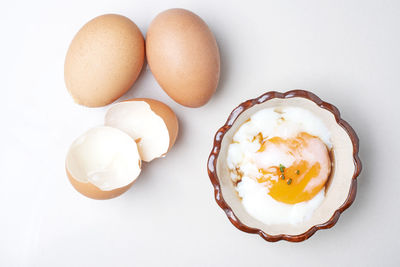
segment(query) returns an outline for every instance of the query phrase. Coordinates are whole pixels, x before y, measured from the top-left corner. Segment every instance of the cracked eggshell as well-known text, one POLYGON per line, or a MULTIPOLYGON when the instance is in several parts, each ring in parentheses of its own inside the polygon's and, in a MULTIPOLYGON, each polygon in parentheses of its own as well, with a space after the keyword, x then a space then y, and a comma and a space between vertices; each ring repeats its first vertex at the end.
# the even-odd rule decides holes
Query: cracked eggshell
POLYGON ((177 8, 164 11, 156 16, 150 24, 146 37, 146 53, 149 66, 154 76, 161 87, 173 100, 182 105, 189 107, 199 107, 205 105, 213 95, 218 85, 220 73, 220 58, 218 46, 213 34, 205 22, 197 15, 187 10, 177 8))
POLYGON ((142 160, 148 162, 156 158, 163 157, 172 147, 177 137, 179 127, 177 117, 170 107, 163 103, 154 99, 142 98, 137 98, 117 103, 110 107, 105 116, 105 125, 117 128, 129 134, 137 143, 140 155, 142 160))
POLYGON ((107 14, 95 18, 84 25, 75 36, 70 45, 65 59, 64 72, 64 76, 66 87, 76 103, 90 107, 97 107, 106 105, 111 103, 117 99, 130 89, 136 80, 143 66, 145 54, 145 47, 143 35, 134 22, 124 16, 113 14, 107 14))
POLYGON ((109 191, 103 191, 94 185, 90 183, 85 183, 77 181, 76 179, 72 177, 72 176, 68 170, 66 170, 67 176, 70 182, 75 189, 79 192, 87 197, 94 199, 101 200, 110 199, 119 196, 125 192, 131 187, 134 182, 132 182, 126 186, 109 191))
POLYGON ((71 183, 76 190, 87 197, 95 199, 108 199, 116 197, 128 190, 141 172, 141 161, 136 144, 129 135, 120 130, 111 127, 103 126, 99 126, 91 129, 76 139, 72 144, 67 154, 66 161, 66 173, 71 183))

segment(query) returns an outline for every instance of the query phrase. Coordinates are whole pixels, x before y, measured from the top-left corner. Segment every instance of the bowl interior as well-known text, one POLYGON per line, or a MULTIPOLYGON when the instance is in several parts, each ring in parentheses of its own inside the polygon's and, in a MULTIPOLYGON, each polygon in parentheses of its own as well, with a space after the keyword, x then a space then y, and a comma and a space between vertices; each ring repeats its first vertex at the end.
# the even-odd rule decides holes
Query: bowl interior
POLYGON ((345 201, 349 194, 352 178, 355 170, 355 166, 353 162, 353 145, 349 136, 345 130, 337 123, 333 114, 329 111, 320 107, 313 102, 305 98, 298 97, 284 99, 276 98, 267 101, 253 106, 244 111, 236 120, 224 136, 221 145, 220 153, 217 160, 216 169, 221 188, 222 195, 225 201, 230 207, 238 219, 244 224, 250 227, 259 229, 270 235, 276 235, 280 234, 295 235, 301 234, 305 232, 315 225, 322 224, 328 221, 334 213, 345 201), (287 224, 273 225, 267 225, 250 216, 243 207, 232 182, 226 162, 228 146, 231 144, 233 136, 239 127, 253 114, 261 109, 275 107, 286 107, 284 106, 300 107, 310 111, 320 118, 326 125, 331 133, 332 149, 332 154, 331 156, 333 164, 332 172, 326 190, 325 198, 322 203, 315 211, 312 217, 308 220, 296 225, 287 224))

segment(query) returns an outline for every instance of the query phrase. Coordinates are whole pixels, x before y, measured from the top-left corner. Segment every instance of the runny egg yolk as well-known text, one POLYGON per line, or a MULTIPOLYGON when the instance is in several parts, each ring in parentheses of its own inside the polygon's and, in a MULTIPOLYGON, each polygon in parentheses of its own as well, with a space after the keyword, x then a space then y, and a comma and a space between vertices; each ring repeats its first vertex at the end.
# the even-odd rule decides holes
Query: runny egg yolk
POLYGON ((261 175, 257 180, 259 183, 263 184, 269 188, 269 195, 278 201, 289 204, 294 204, 312 199, 325 185, 329 177, 331 170, 331 162, 327 147, 319 138, 304 132, 300 132, 296 137, 292 138, 284 139, 280 137, 273 137, 263 141, 261 146, 257 153, 272 153, 278 149, 290 158, 292 162, 290 166, 279 165, 281 166, 271 166, 266 169, 262 168, 259 171, 261 175))

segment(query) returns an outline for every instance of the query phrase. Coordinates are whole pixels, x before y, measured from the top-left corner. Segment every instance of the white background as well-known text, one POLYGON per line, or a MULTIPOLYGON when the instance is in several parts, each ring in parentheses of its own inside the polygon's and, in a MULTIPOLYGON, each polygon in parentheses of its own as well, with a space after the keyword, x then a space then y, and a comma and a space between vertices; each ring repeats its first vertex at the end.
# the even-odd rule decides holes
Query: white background
POLYGON ((400 65, 400 1, 180 1, 80 1, 3 1, 0 6, 0 90, 0 266, 398 266, 400 241, 400 167, 399 163, 400 113, 399 103, 400 65), (105 13, 118 13, 130 17, 145 34, 151 20, 159 12, 172 7, 188 8, 202 17, 214 33, 221 51, 221 80, 216 94, 207 105, 197 109, 185 108, 172 101, 156 83, 147 66, 133 88, 123 98, 150 97, 163 101, 172 107, 179 118, 181 130, 176 144, 167 156, 146 166, 136 184, 124 196, 108 201, 96 201, 83 197, 72 188, 64 174, 64 158, 70 143, 91 126, 101 125, 106 108, 85 108, 74 104, 65 87, 63 79, 63 62, 68 45, 81 26, 93 17, 105 13), (342 216, 334 228, 318 232, 306 242, 295 244, 286 242, 268 243, 257 236, 244 233, 234 228, 214 201, 212 187, 206 171, 206 163, 215 132, 225 121, 231 110, 241 102, 270 90, 286 91, 295 88, 307 89, 340 108, 343 118, 353 126, 360 138, 360 154, 364 169, 359 178, 358 194, 355 203, 342 216))

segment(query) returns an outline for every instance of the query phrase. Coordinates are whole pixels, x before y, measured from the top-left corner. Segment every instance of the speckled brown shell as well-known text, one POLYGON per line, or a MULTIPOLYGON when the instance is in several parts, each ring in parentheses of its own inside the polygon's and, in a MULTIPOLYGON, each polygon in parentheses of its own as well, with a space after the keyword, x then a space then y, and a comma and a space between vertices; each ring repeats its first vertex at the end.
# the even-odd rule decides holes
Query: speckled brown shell
POLYGON ((155 78, 161 87, 173 100, 182 105, 194 108, 205 105, 210 99, 216 90, 219 81, 220 71, 220 56, 218 46, 215 37, 205 22, 198 16, 191 11, 179 8, 174 8, 162 12, 155 17, 149 26, 146 36, 146 54, 148 65, 155 78))
POLYGON ((106 14, 97 17, 88 22, 80 29, 71 42, 65 58, 64 69, 64 78, 67 89, 76 103, 90 107, 98 107, 107 105, 113 102, 120 97, 130 89, 138 77, 144 63, 145 51, 145 45, 143 36, 137 25, 128 18, 117 14, 106 14))
POLYGON ((219 206, 223 209, 231 223, 240 230, 249 233, 258 234, 267 241, 274 242, 284 240, 294 242, 300 242, 305 240, 312 236, 317 230, 330 228, 334 226, 338 220, 342 212, 348 208, 353 202, 355 198, 357 189, 357 177, 361 171, 361 162, 358 156, 359 146, 359 141, 355 132, 349 124, 341 118, 339 110, 333 105, 323 101, 313 93, 303 90, 293 90, 285 93, 281 93, 273 91, 264 94, 257 98, 246 101, 241 104, 232 111, 225 124, 217 131, 215 135, 213 148, 208 159, 207 169, 212 184, 214 188, 215 199, 219 206), (256 105, 270 100, 276 98, 287 99, 297 97, 305 98, 312 101, 320 107, 327 110, 333 114, 338 125, 342 127, 348 135, 353 145, 353 155, 354 171, 349 192, 345 201, 333 214, 329 220, 322 224, 315 225, 302 234, 294 235, 281 234, 277 235, 271 235, 260 229, 250 227, 242 223, 237 217, 229 205, 225 201, 222 194, 220 182, 217 173, 217 161, 221 148, 221 143, 226 133, 232 126, 238 117, 246 110, 256 105))

